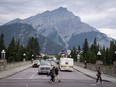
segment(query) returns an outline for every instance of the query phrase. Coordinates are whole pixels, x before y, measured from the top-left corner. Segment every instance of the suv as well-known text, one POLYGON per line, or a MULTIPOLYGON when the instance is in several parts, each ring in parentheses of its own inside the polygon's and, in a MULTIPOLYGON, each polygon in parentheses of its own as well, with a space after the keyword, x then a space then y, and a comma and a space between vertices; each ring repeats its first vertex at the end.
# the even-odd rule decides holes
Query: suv
POLYGON ((38 69, 38 74, 44 73, 48 74, 50 72, 51 66, 50 62, 48 61, 41 61, 40 65, 38 69))

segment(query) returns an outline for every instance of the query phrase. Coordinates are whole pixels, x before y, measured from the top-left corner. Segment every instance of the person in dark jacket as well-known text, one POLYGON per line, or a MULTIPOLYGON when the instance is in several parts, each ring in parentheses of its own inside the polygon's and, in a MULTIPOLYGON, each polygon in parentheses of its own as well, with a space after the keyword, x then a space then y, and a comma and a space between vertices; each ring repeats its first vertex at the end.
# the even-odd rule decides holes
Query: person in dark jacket
POLYGON ((102 84, 101 72, 100 67, 99 67, 97 71, 96 77, 97 75, 96 83, 97 83, 99 79, 102 84))
POLYGON ((50 76, 51 77, 50 82, 54 83, 55 81, 55 66, 53 66, 53 67, 48 74, 48 76, 50 76))

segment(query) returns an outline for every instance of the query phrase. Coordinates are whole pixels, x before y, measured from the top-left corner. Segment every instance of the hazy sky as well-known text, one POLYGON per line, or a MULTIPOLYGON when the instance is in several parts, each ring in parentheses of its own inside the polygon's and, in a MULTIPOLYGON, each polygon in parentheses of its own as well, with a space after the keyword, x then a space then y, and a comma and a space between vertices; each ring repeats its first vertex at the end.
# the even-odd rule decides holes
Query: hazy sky
POLYGON ((35 15, 39 13, 41 13, 47 10, 51 10, 49 11, 56 9, 60 7, 65 7, 70 11, 77 16, 79 16, 83 22, 87 23, 96 28, 102 32, 106 33, 107 35, 115 38, 116 39, 116 6, 116 0, 0 0, 0 25, 4 25, 3 24, 16 18, 24 19, 25 18, 35 15))

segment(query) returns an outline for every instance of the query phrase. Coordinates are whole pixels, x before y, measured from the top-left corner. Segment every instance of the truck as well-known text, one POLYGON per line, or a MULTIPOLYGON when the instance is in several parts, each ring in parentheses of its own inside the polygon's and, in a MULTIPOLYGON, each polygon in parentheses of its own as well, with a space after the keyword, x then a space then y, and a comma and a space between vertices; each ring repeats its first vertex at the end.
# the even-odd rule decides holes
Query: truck
POLYGON ((73 59, 71 58, 60 58, 59 66, 60 70, 73 71, 73 59))

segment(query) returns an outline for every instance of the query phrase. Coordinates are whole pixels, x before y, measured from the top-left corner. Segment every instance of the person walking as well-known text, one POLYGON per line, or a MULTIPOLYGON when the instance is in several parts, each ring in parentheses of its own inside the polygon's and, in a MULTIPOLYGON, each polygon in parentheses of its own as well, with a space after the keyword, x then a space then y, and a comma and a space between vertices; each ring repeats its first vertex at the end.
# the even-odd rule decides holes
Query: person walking
POLYGON ((50 82, 53 83, 55 82, 55 66, 53 66, 53 67, 50 71, 48 75, 49 77, 50 75, 50 82))
POLYGON ((55 67, 55 75, 59 83, 60 82, 62 81, 59 79, 59 71, 58 67, 55 67))
POLYGON ((99 66, 97 72, 96 77, 97 75, 96 83, 97 83, 99 79, 102 84, 102 82, 101 71, 101 70, 99 66))

